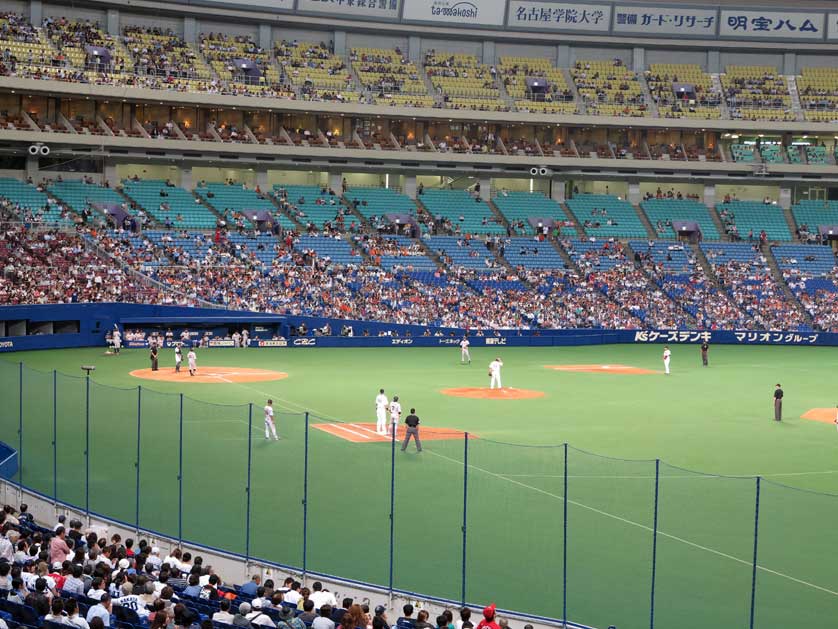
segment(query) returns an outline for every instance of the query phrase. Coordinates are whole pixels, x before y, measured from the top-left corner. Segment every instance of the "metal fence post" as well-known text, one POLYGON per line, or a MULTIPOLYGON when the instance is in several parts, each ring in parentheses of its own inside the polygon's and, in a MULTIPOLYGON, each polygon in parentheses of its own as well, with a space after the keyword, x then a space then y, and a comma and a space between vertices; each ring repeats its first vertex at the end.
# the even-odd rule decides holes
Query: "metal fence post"
POLYGON ((137 392, 137 432, 136 463, 135 461, 136 475, 135 506, 135 529, 139 534, 140 522, 140 499, 141 477, 141 415, 142 393, 142 387, 138 385, 137 392))
POLYGON ((759 513, 760 507, 761 477, 757 475, 756 480, 755 513, 754 532, 754 539, 751 592, 750 613, 749 628, 754 629, 755 611, 755 604, 757 573, 758 547, 759 513))
POLYGON ((305 411, 305 418, 304 445, 304 461, 303 498, 302 502, 303 512, 303 537, 302 560, 303 577, 305 578, 307 571, 307 536, 308 530, 307 526, 308 506, 308 489, 309 467, 309 412, 305 411))
POLYGON ((53 436, 52 440, 53 454, 53 495, 54 507, 57 508, 57 432, 57 370, 53 369, 53 436))
POLYGON ((463 483, 463 500, 462 523, 462 563, 461 586, 461 603, 464 607, 466 602, 467 582, 467 528, 468 482, 469 432, 464 432, 464 460, 463 483))
POLYGON ((253 409, 252 401, 248 406, 248 440, 247 463, 247 476, 245 492, 246 492, 246 499, 245 548, 245 561, 249 562, 250 556, 251 512, 251 487, 252 443, 252 431, 253 409))
POLYGON ((652 555, 651 595, 650 600, 650 629, 654 629, 655 601, 656 571, 657 540, 658 522, 659 486, 659 479, 660 459, 656 459, 655 464, 655 478, 654 501, 653 532, 652 555))
POLYGON ((22 500, 23 482, 23 369, 24 365, 22 361, 19 364, 19 422, 18 435, 19 439, 18 450, 18 471, 19 491, 20 497, 22 500))
POLYGON ((563 589, 562 616, 563 626, 566 627, 567 611, 567 569, 568 551, 567 547, 568 531, 568 444, 564 443, 563 489, 563 578, 563 589))
POLYGON ((391 468, 390 491, 390 512, 389 516, 390 520, 389 543, 389 594, 391 598, 393 591, 394 555, 394 518, 395 496, 395 455, 396 431, 394 425, 391 435, 391 468))
POLYGON ((89 506, 90 490, 90 458, 89 454, 90 444, 90 376, 88 372, 85 378, 86 385, 85 412, 85 449, 84 453, 85 457, 85 509, 88 521, 90 525, 90 510, 89 506))
POLYGON ((179 457, 178 480, 178 539, 179 545, 182 544, 183 538, 183 422, 183 392, 179 396, 179 457))

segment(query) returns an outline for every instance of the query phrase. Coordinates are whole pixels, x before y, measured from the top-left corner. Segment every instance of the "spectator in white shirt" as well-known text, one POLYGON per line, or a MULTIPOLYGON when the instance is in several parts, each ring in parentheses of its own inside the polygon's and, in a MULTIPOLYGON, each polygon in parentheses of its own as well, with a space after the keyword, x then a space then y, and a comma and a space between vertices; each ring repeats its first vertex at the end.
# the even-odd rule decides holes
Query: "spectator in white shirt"
POLYGON ((252 625, 256 625, 274 628, 277 626, 269 616, 262 611, 262 607, 261 600, 253 600, 251 613, 247 614, 246 618, 250 621, 252 625))
POLYGON ((102 590, 102 594, 98 604, 91 606, 88 612, 86 619, 89 624, 92 624, 92 620, 95 618, 100 618, 105 627, 110 627, 110 618, 112 605, 110 596, 102 590))
POLYGON ((228 624, 232 624, 235 617, 234 614, 230 613, 230 609, 231 605, 229 600, 225 598, 220 601, 219 607, 219 611, 214 613, 211 621, 228 624))
POLYGON ((309 598, 313 601, 315 609, 320 609, 322 606, 327 604, 333 607, 337 605, 336 600, 333 594, 327 590, 323 590, 322 582, 317 581, 312 584, 312 592, 309 598))
POLYGON ((89 625, 84 617, 80 616, 77 603, 75 599, 70 598, 64 601, 64 610, 67 616, 68 624, 72 625, 80 629, 90 629, 89 625))
POLYGON ((291 589, 284 594, 283 601, 292 605, 296 606, 302 598, 302 597, 299 591, 301 586, 300 582, 294 581, 291 586, 291 589))
POLYGON ((57 597, 52 600, 50 612, 44 616, 44 620, 60 624, 70 624, 64 614, 64 609, 63 600, 57 597))

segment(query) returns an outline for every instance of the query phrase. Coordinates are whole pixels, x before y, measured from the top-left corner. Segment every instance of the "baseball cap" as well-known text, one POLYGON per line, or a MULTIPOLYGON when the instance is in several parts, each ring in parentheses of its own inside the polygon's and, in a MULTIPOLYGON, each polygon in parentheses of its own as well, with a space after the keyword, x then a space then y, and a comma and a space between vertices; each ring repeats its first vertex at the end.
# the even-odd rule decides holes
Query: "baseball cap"
POLYGON ((263 601, 262 600, 257 598, 258 599, 254 599, 251 603, 253 609, 261 609, 263 605, 263 601))
POLYGON ((54 561, 52 565, 53 570, 61 570, 62 568, 62 562, 58 561, 54 561))
POLYGON ((130 566, 130 562, 125 557, 118 562, 118 567, 121 569, 126 569, 130 566))
POLYGON ((496 605, 493 603, 483 609, 483 616, 488 620, 490 620, 494 617, 496 609, 496 605))
POLYGON ((159 547, 154 546, 153 548, 152 546, 151 553, 154 554, 159 554, 160 550, 159 547))
POLYGON ((383 614, 386 610, 385 606, 379 605, 375 607, 375 615, 379 615, 383 614))

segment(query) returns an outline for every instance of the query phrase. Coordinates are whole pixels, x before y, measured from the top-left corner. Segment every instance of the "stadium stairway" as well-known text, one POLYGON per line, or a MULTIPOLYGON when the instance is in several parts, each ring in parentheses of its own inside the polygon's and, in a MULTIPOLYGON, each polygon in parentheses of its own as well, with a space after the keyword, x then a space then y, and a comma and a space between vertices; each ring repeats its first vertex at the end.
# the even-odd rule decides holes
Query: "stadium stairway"
POLYGON ((788 301, 793 304, 810 329, 814 329, 814 323, 809 313, 802 305, 798 298, 791 289, 786 282, 769 243, 760 243, 760 251, 765 257, 774 279, 782 289, 788 301))
POLYGON ((719 235, 722 240, 724 240, 726 235, 726 231, 723 223, 715 207, 708 207, 709 213, 711 217, 719 235))
POLYGON ((508 234, 510 226, 508 221, 506 217, 495 204, 493 200, 489 199, 487 202, 488 207, 490 208, 494 216, 507 231, 508 234))
POLYGON ((574 222, 574 226, 577 234, 577 237, 582 238, 587 238, 587 234, 583 225, 574 214, 566 202, 561 202, 560 205, 566 214, 568 218, 574 222))
MULTIPOLYGON (((698 243, 691 243, 690 246, 697 262, 702 268, 707 278, 709 278, 717 289, 722 290, 723 289, 712 267, 698 243)), ((714 211, 711 212, 715 215, 714 211)))
POLYGON ((305 233, 305 226, 301 224, 297 218, 282 210, 276 198, 271 195, 263 195, 263 197, 269 201, 276 209, 278 213, 285 217, 294 224, 298 233, 305 233))
MULTIPOLYGON (((635 261, 635 256, 637 252, 631 247, 630 240, 623 241, 626 254, 632 261, 635 268, 643 274, 650 286, 658 286, 654 278, 650 275, 646 266, 635 261)), ((668 292, 661 289, 661 293, 682 312, 692 324, 697 324, 695 316, 683 307, 681 303, 678 301, 668 292)))
POLYGON ((783 213, 789 229, 789 231, 795 241, 797 240, 797 224, 793 213, 791 207, 783 208, 783 213))
MULTIPOLYGON (((578 272, 578 268, 573 261, 571 257, 559 243, 559 242, 554 240, 550 240, 550 242, 553 247, 558 253, 562 257, 564 264, 567 269, 574 269, 578 272)), ((580 233, 578 237, 585 238, 584 233, 580 233)))
POLYGON ((660 239, 660 237, 656 232, 651 222, 646 214, 640 206, 632 204, 640 220, 647 232, 647 236, 651 239, 656 240, 660 239))
MULTIPOLYGON (((203 205, 208 208, 211 213, 215 215, 216 219, 220 219, 222 215, 216 207, 208 200, 199 195, 196 189, 191 189, 189 191, 195 199, 199 201, 203 205)), ((248 219, 245 224, 249 228, 251 224, 248 219)))

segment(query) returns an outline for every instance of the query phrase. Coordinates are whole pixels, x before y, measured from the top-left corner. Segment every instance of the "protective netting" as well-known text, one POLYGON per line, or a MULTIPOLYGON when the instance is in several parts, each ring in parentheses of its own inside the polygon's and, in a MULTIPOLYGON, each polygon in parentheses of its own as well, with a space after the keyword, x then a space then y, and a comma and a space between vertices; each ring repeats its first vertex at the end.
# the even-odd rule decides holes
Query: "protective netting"
POLYGON ((2 403, 0 403, 0 440, 17 449, 19 440, 18 430, 19 426, 20 378, 21 364, 0 360, 0 395, 2 395, 2 403))
POLYGON ((246 537, 248 446, 251 419, 248 405, 231 406, 212 404, 184 397, 183 414, 182 481, 182 533, 184 538, 202 545, 225 549, 235 553, 244 554, 246 537))
POLYGON ((756 480, 752 478, 733 478, 698 473, 661 463, 660 470, 656 602, 656 624, 661 627, 678 626, 687 629, 700 629, 708 626, 747 627, 749 619, 754 530, 756 480))
MULTIPOLYGON (((87 482, 88 478, 87 455, 88 392, 87 379, 82 376, 73 376, 57 373, 55 394, 57 410, 56 447, 56 476, 57 500, 88 509, 87 482)), ((30 399, 31 395, 24 392, 24 404, 30 399)))
MULTIPOLYGON (((442 598, 457 598, 461 591, 462 558, 463 481, 464 477, 463 457, 465 438, 449 440, 427 440, 423 442, 423 451, 418 453, 412 439, 406 451, 401 452, 406 428, 400 425, 398 432, 399 439, 387 447, 388 455, 392 444, 395 464, 393 575, 395 589, 409 592, 418 592, 442 598), (423 565, 433 566, 432 570, 421 570, 416 568, 423 565)), ((432 429, 424 428, 428 435, 432 429)), ((423 430, 420 425, 420 439, 423 430)))
POLYGON ((308 525, 306 567, 310 570, 376 584, 387 584, 389 580, 390 489, 391 479, 391 444, 387 442, 370 442, 376 435, 367 425, 311 416, 309 434, 308 525))
POLYGON ((138 422, 140 410, 137 388, 125 389, 110 387, 91 381, 89 397, 89 449, 90 477, 89 498, 91 511, 134 525, 136 521, 137 471, 136 465, 137 457, 138 422))
POLYGON ((54 414, 55 402, 54 373, 24 368, 23 373, 22 436, 19 457, 19 477, 24 485, 49 496, 53 496, 55 492, 54 482, 55 474, 53 442, 56 441, 54 431, 58 421, 54 414))
POLYGON ((273 441, 265 438, 264 406, 254 407, 251 455, 250 541, 249 554, 253 557, 298 568, 303 565, 303 533, 304 529, 303 504, 305 478, 306 421, 304 413, 289 413, 274 407, 274 421, 279 441, 273 441))
POLYGON ((527 609, 530 613, 561 618, 564 590, 563 568, 565 447, 531 447, 506 444, 477 438, 468 440, 468 467, 458 473, 468 473, 466 541, 467 546, 466 577, 466 601, 480 605, 493 601, 500 607, 510 609, 527 609), (549 596, 541 587, 532 587, 533 582, 543 584, 549 591, 549 596), (523 579, 512 575, 527 575, 523 579))
POLYGON ((760 489, 755 626, 826 627, 838 617, 838 556, 831 529, 838 520, 838 496, 803 490, 763 480, 760 489))

